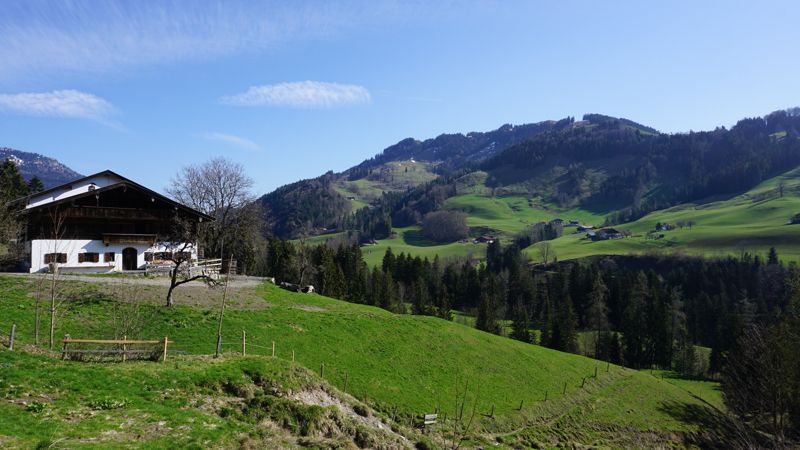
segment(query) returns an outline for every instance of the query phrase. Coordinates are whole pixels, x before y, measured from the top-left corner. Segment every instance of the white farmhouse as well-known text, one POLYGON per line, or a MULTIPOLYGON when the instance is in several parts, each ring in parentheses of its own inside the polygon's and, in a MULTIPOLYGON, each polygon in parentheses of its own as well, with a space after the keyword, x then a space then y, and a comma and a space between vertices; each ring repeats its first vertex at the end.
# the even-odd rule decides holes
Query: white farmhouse
POLYGON ((25 203, 24 211, 27 221, 24 239, 30 258, 30 272, 48 271, 52 264, 57 264, 59 271, 90 272, 132 271, 143 270, 146 264, 170 259, 174 255, 166 253, 181 248, 182 256, 197 260, 198 250, 196 243, 168 243, 164 241, 174 235, 173 230, 177 222, 197 228, 201 223, 214 220, 209 216, 177 202, 113 172, 107 170, 18 200, 25 203))

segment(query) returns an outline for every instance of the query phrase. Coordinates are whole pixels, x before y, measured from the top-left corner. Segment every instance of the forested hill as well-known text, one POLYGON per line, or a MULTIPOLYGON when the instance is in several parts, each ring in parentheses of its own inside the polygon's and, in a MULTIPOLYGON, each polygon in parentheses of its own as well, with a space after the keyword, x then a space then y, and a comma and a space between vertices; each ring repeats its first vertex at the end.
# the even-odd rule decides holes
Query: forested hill
MULTIPOLYGON (((559 120, 549 120, 531 124, 515 125, 507 124, 489 132, 472 132, 465 134, 443 134, 431 139, 421 140, 407 138, 385 149, 374 157, 338 174, 330 172, 313 179, 303 180, 286 185, 264 196, 259 200, 267 211, 270 231, 282 237, 296 237, 301 233, 314 234, 337 227, 339 220, 354 210, 369 204, 376 205, 384 193, 401 192, 417 187, 442 175, 449 175, 500 153, 504 150, 548 132, 561 132, 574 128, 577 124, 572 117, 559 120)), ((653 129, 625 119, 619 119, 598 114, 587 114, 579 124, 595 126, 613 122, 648 133, 658 133, 653 129)))
POLYGON ((560 130, 549 131, 507 149, 460 172, 446 176, 402 194, 385 195, 379 206, 356 216, 357 220, 349 226, 378 239, 386 238, 369 231, 386 229, 386 225, 375 227, 376 223, 405 227, 421 223, 426 215, 440 209, 457 209, 471 215, 469 204, 484 198, 520 197, 528 199, 528 207, 544 211, 589 211, 611 223, 621 223, 636 219, 649 212, 682 203, 735 195, 753 187, 761 181, 800 166, 800 109, 779 111, 762 118, 743 119, 730 129, 722 128, 700 133, 663 134, 626 120, 591 115, 560 130))
POLYGON ((472 162, 490 157, 513 145, 531 138, 544 132, 563 129, 570 126, 573 121, 570 117, 557 121, 551 120, 530 124, 516 125, 506 124, 495 130, 487 132, 471 132, 466 134, 442 134, 435 138, 422 141, 411 138, 405 139, 387 148, 377 155, 344 172, 351 179, 357 179, 366 176, 370 170, 390 162, 408 160, 435 162, 438 174, 459 169, 472 162))
POLYGON ((285 186, 262 198, 273 232, 282 237, 296 237, 299 232, 314 234, 344 227, 366 233, 368 238, 383 238, 392 225, 409 226, 421 222, 425 215, 443 207, 448 198, 466 193, 495 196, 522 196, 540 202, 533 207, 580 208, 607 218, 609 223, 621 223, 635 219, 649 212, 686 202, 740 193, 771 177, 800 165, 800 108, 774 112, 764 117, 743 119, 729 129, 721 126, 713 131, 665 134, 633 121, 596 114, 587 114, 579 122, 571 118, 518 127, 506 126, 492 132, 442 136, 426 141, 405 140, 387 149, 380 155, 340 174, 329 173, 319 178, 285 186), (373 206, 368 213, 362 212, 353 219, 348 214, 368 205, 373 206))
POLYGON ((742 192, 768 178, 796 167, 800 162, 800 109, 773 112, 767 117, 743 119, 729 130, 721 127, 709 132, 670 134, 655 134, 628 121, 613 120, 578 123, 567 130, 546 133, 504 151, 482 163, 478 168, 488 173, 487 185, 496 191, 544 196, 549 200, 562 206, 580 206, 584 208, 618 211, 612 221, 623 222, 651 211, 680 203, 742 192))

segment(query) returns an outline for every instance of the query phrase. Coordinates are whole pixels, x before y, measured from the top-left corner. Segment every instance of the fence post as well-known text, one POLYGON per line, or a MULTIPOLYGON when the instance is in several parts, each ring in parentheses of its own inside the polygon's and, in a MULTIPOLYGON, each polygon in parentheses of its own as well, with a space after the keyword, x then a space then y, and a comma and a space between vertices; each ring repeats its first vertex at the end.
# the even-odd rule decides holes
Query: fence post
POLYGON ((292 362, 295 362, 295 352, 296 351, 292 350, 292 362))
POLYGON ((520 404, 518 408, 519 411, 521 411, 523 406, 523 399, 522 401, 521 399, 520 404))
POLYGON ((546 402, 548 398, 548 391, 545 391, 545 395, 544 400, 546 402))
MULTIPOLYGON (((122 352, 122 361, 125 362, 126 362, 126 356, 127 346, 124 342, 122 345, 123 354, 122 352)), ((125 341, 127 340, 127 336, 125 334, 123 337, 123 341, 125 341)))
POLYGON ((582 381, 581 388, 583 388, 585 384, 586 377, 583 377, 582 381))
POLYGON ((65 334, 62 343, 62 360, 66 358, 66 354, 67 342, 66 342, 70 337, 70 335, 69 334, 65 334))
POLYGON ((610 369, 610 362, 607 362, 607 368, 606 372, 608 373, 610 369))
POLYGON ((275 357, 276 352, 275 349, 275 342, 273 339, 272 344, 272 357, 275 357))
POLYGON ((163 358, 162 362, 166 362, 167 358, 168 344, 168 338, 166 335, 164 339, 163 354, 163 358))
POLYGON ((347 392, 349 378, 349 374, 350 373, 346 372, 345 375, 344 392, 347 392))
POLYGON ((16 326, 15 322, 12 326, 10 334, 9 343, 9 351, 13 351, 14 347, 15 334, 16 330, 16 326))
POLYGON ((242 330, 242 355, 243 357, 246 356, 246 331, 244 330, 242 330))
POLYGON ((324 378, 324 363, 321 363, 320 372, 320 377, 323 378, 324 378))
POLYGON ((567 384, 565 381, 564 384, 562 395, 565 395, 566 393, 567 384))

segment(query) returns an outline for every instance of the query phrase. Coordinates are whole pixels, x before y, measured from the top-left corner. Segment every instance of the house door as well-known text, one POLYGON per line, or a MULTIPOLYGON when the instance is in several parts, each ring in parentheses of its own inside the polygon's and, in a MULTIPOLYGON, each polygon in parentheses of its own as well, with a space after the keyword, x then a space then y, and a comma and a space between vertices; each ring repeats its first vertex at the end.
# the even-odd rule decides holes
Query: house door
POLYGON ((138 256, 136 248, 127 247, 122 252, 122 266, 123 270, 138 270, 137 256, 138 256))

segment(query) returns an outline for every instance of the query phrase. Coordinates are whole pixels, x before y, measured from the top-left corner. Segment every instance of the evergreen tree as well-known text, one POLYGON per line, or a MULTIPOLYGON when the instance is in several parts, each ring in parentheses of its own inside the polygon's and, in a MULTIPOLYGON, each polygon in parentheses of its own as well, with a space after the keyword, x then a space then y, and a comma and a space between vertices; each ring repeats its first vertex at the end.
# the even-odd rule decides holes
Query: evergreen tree
POLYGON ((44 190, 44 186, 40 179, 36 176, 34 176, 29 180, 28 185, 27 194, 35 194, 40 192, 44 190))
POLYGON ((600 349, 600 338, 601 334, 609 330, 608 313, 608 309, 606 305, 606 299, 608 294, 608 290, 599 274, 595 272, 592 280, 591 289, 588 296, 589 300, 589 308, 587 312, 587 321, 589 329, 594 331, 595 358, 603 359, 599 356, 607 351, 600 349))
POLYGON ((511 338, 526 342, 532 342, 532 336, 530 330, 531 326, 530 321, 530 316, 526 307, 519 301, 512 310, 512 331, 511 338))
POLYGON ((635 368, 639 368, 646 363, 647 326, 646 319, 646 308, 648 289, 647 279, 644 273, 640 271, 632 282, 629 300, 624 312, 623 331, 624 353, 624 358, 627 365, 635 368))

